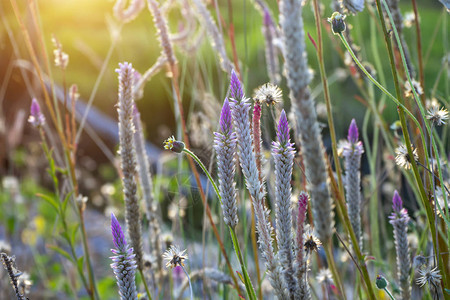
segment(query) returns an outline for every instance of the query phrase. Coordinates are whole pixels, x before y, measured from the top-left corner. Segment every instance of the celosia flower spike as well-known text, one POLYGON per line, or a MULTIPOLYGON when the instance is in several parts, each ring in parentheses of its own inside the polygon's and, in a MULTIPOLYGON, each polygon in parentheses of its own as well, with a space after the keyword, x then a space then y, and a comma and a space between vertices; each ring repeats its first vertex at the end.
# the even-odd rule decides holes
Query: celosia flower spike
POLYGON ((390 222, 394 228, 394 234, 397 258, 397 269, 398 277, 400 282, 400 286, 402 294, 402 299, 410 299, 411 292, 410 279, 410 272, 411 266, 409 244, 407 236, 407 226, 410 219, 406 210, 402 206, 402 201, 397 191, 395 191, 393 198, 393 208, 394 212, 389 216, 390 222))
POLYGON ((112 261, 111 267, 116 277, 120 298, 122 300, 137 300, 137 292, 135 282, 135 271, 137 267, 135 259, 135 254, 133 253, 133 249, 128 246, 126 241, 120 224, 114 215, 115 214, 111 214, 111 229, 113 237, 113 241, 116 249, 110 249, 116 256, 111 257, 112 261))
POLYGON ((217 159, 219 183, 219 191, 222 201, 221 205, 223 212, 225 224, 234 228, 238 222, 237 210, 236 191, 234 178, 235 176, 235 163, 236 141, 236 133, 232 131, 232 120, 231 111, 228 99, 225 99, 220 118, 220 132, 215 132, 214 144, 214 148, 217 154, 217 159))

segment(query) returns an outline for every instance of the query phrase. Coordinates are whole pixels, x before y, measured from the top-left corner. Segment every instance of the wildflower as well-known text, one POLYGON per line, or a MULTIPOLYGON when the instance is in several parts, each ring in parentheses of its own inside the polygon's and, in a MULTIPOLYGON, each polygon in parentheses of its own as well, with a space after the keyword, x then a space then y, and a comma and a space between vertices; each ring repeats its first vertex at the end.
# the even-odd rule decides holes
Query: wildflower
POLYGON ((439 106, 432 106, 431 108, 427 110, 427 113, 426 118, 432 121, 436 126, 440 126, 447 123, 445 121, 449 119, 449 114, 448 110, 443 107, 439 110, 439 106))
POLYGON ((33 97, 30 109, 30 115, 28 119, 28 121, 33 127, 38 128, 39 128, 45 124, 45 117, 41 111, 40 106, 35 97, 34 99, 33 97))
POLYGON ((56 67, 59 67, 64 70, 67 66, 69 61, 69 57, 68 54, 62 51, 62 46, 60 42, 53 36, 52 39, 53 45, 54 43, 55 48, 53 51, 55 57, 54 62, 56 67))
POLYGON ((359 136, 358 130, 355 119, 352 120, 348 130, 348 136, 346 141, 340 142, 340 148, 342 149, 342 153, 344 157, 345 168, 345 183, 346 197, 349 215, 352 226, 356 236, 359 242, 359 246, 362 247, 361 213, 361 190, 360 186, 361 180, 361 174, 360 170, 361 162, 361 157, 364 151, 362 142, 358 140, 359 136))
MULTIPOLYGON (((404 88, 405 88, 404 95, 406 98, 414 96, 413 95, 413 91, 409 82, 408 80, 406 83, 405 81, 404 88)), ((418 82, 413 79, 412 81, 413 87, 416 92, 419 96, 423 94, 423 90, 419 82, 418 82)))
POLYGON ((183 142, 179 141, 176 140, 174 136, 170 137, 164 141, 164 148, 168 150, 170 150, 176 153, 181 153, 185 147, 185 145, 183 142))
POLYGON ((318 250, 322 244, 320 240, 314 235, 313 231, 314 231, 312 227, 311 226, 307 226, 306 228, 305 226, 304 241, 304 245, 306 253, 309 255, 314 251, 318 251, 318 250))
POLYGON ((272 143, 272 155, 274 159, 275 167, 275 192, 276 204, 275 208, 276 214, 276 233, 279 249, 280 264, 284 266, 283 271, 290 295, 293 296, 297 288, 296 280, 293 276, 292 263, 292 220, 290 204, 291 202, 291 184, 293 163, 295 152, 293 145, 290 141, 288 121, 284 110, 282 110, 277 130, 277 137, 278 141, 272 143))
POLYGON ((239 160, 246 183, 247 188, 250 193, 257 222, 256 226, 259 237, 258 241, 259 247, 266 264, 269 280, 279 298, 286 298, 286 288, 282 280, 281 270, 278 266, 278 260, 273 248, 272 241, 273 243, 272 234, 273 229, 268 219, 269 213, 264 204, 265 193, 262 182, 260 181, 253 144, 250 121, 248 117, 250 105, 244 95, 242 85, 234 71, 232 69, 230 84, 230 104, 234 128, 237 136, 237 143, 239 160))
MULTIPOLYGON (((401 146, 397 147, 395 151, 396 155, 395 160, 396 164, 408 170, 409 169, 411 168, 411 160, 408 153, 407 149, 405 145, 399 145, 401 146)), ((413 150, 414 161, 417 161, 418 159, 417 149, 415 149, 411 146, 413 150)))
POLYGON ((298 200, 298 209, 296 231, 296 254, 295 269, 295 273, 299 287, 298 290, 299 294, 297 298, 304 299, 311 299, 310 290, 307 277, 308 275, 309 266, 308 257, 305 257, 304 238, 305 221, 309 198, 306 192, 302 191, 299 195, 298 200))
POLYGON ((217 154, 218 173, 219 181, 219 190, 222 201, 222 207, 225 224, 232 227, 236 226, 238 222, 237 210, 236 191, 234 179, 235 173, 235 166, 236 134, 232 129, 232 118, 231 111, 228 99, 225 99, 221 113, 220 120, 220 131, 215 133, 214 144, 214 148, 217 154))
POLYGON ((416 280, 416 283, 421 287, 422 287, 427 283, 428 283, 430 287, 435 287, 439 285, 442 277, 439 273, 439 271, 437 267, 433 269, 432 269, 430 265, 426 267, 419 270, 420 277, 416 280))
POLYGON ((126 216, 127 230, 130 237, 131 244, 136 255, 136 261, 140 270, 143 270, 142 257, 142 244, 141 233, 140 212, 137 194, 136 171, 136 154, 134 144, 134 135, 135 129, 133 121, 134 98, 133 98, 134 76, 133 78, 134 69, 130 63, 119 63, 119 68, 115 70, 118 74, 119 86, 118 101, 119 137, 120 145, 119 152, 121 160, 120 166, 123 173, 122 180, 124 199, 126 210, 126 216))
POLYGON ((393 198, 393 213, 389 216, 390 222, 394 228, 394 235, 397 258, 397 271, 403 299, 409 299, 411 290, 410 283, 410 272, 411 266, 409 244, 407 236, 407 226, 410 219, 406 210, 403 206, 402 200, 397 191, 395 191, 393 198))
POLYGON ((277 86, 273 84, 269 83, 265 83, 267 84, 262 85, 255 90, 254 97, 255 101, 261 102, 265 102, 267 106, 272 105, 274 105, 282 100, 282 93, 281 89, 277 86))
POLYGON ((119 292, 121 299, 137 299, 137 294, 135 282, 135 270, 137 267, 135 259, 135 254, 133 253, 133 249, 128 246, 120 224, 112 212, 111 217, 111 229, 113 237, 113 242, 116 249, 110 249, 116 256, 111 257, 112 261, 111 268, 112 268, 117 280, 117 284, 119 288, 119 292))
POLYGON ((338 35, 346 30, 346 25, 344 21, 346 17, 346 16, 341 14, 338 12, 334 12, 330 18, 328 18, 328 22, 332 24, 332 30, 333 34, 338 35))
POLYGON ((181 251, 179 247, 175 245, 171 245, 169 249, 167 249, 163 255, 163 258, 166 262, 166 268, 167 268, 171 267, 172 269, 176 267, 176 266, 180 266, 184 267, 184 260, 188 259, 188 255, 186 253, 186 249, 181 251))

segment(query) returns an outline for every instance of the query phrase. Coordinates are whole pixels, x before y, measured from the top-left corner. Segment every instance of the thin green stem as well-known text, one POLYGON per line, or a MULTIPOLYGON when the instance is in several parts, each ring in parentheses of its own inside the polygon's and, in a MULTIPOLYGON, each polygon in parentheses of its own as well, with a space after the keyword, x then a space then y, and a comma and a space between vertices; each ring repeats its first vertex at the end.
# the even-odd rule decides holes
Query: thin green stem
MULTIPOLYGON (((256 295, 245 265, 242 255, 237 237, 234 228, 230 226, 228 226, 237 257, 241 266, 241 269, 243 274, 244 282, 247 292, 249 299, 254 300, 252 299, 257 299, 256 295)), ((184 152, 194 159, 194 161, 198 164, 210 181, 216 193, 221 204, 222 202, 221 197, 217 186, 211 175, 204 164, 201 161, 194 153, 185 147, 182 152, 184 152)))
POLYGON ((245 265, 239 245, 239 244, 234 228, 230 226, 228 226, 237 257, 241 266, 241 271, 242 269, 244 279, 244 283, 246 288, 249 299, 257 299, 256 294, 253 287, 245 265))
MULTIPOLYGON (((321 78, 327 110, 327 115, 332 148, 333 157, 338 180, 338 187, 340 195, 344 198, 344 188, 340 163, 337 148, 337 143, 331 103, 327 78, 324 64, 323 53, 322 37, 320 21, 320 17, 318 0, 313 0, 314 7, 315 23, 316 27, 318 44, 317 51, 317 57, 320 69, 321 78)), ((345 290, 340 278, 339 273, 336 268, 332 251, 332 243, 330 242, 326 252, 330 265, 334 279, 338 285, 344 299, 346 299, 345 290)), ((348 230, 353 230, 352 226, 348 230)))
POLYGON ((219 199, 220 203, 222 203, 222 201, 220 195, 219 190, 216 184, 211 175, 206 167, 201 161, 193 152, 186 148, 184 148, 183 151, 193 158, 197 164, 198 164, 210 181, 219 199))
MULTIPOLYGON (((436 257, 438 261, 439 268, 443 277, 442 284, 444 288, 450 286, 450 278, 447 267, 444 267, 449 263, 444 263, 442 258, 439 253, 439 241, 437 237, 437 227, 433 222, 435 218, 433 214, 432 209, 425 192, 422 181, 420 180, 420 176, 418 172, 416 162, 412 164, 416 180, 420 189, 421 195, 427 211, 427 217, 430 228, 433 234, 432 238, 435 250, 436 257)), ((393 19, 388 6, 385 0, 382 0, 383 4, 391 22, 395 37, 399 45, 399 50, 407 78, 412 90, 414 99, 420 111, 420 115, 428 133, 432 135, 432 130, 429 123, 424 120, 424 116, 426 115, 425 110, 415 89, 408 69, 406 65, 406 59, 400 40, 398 32, 394 24, 393 19)), ((427 149, 426 145, 424 145, 425 158, 427 165, 429 165, 427 149)), ((433 150, 438 153, 435 142, 431 139, 433 150)), ((422 140, 425 144, 427 142, 422 136, 422 140)), ((408 151, 409 155, 413 153, 408 151)), ((440 169, 440 165, 438 163, 438 168, 440 169)), ((448 251, 448 249, 443 249, 444 251, 448 251)), ((377 0, 378 3, 381 0, 377 0)), ((439 175, 441 172, 439 169, 439 175)), ((441 181, 442 177, 440 177, 441 181)))
MULTIPOLYGON (((187 277, 189 285, 190 291, 190 299, 192 300, 194 299, 193 295, 193 291, 190 277, 185 268, 181 265, 180 266, 184 272, 187 277)), ((150 299, 151 300, 151 296, 150 299)))
POLYGON ((395 300, 395 299, 388 289, 386 288, 384 288, 384 291, 387 293, 391 300, 395 300))
MULTIPOLYGON (((144 273, 142 269, 139 269, 140 275, 145 288, 146 292, 147 295, 149 300, 152 300, 152 297, 150 292, 145 278, 144 273)), ((192 294, 192 290, 191 288, 191 292, 192 294)), ((189 282, 190 284, 190 281, 189 282)))

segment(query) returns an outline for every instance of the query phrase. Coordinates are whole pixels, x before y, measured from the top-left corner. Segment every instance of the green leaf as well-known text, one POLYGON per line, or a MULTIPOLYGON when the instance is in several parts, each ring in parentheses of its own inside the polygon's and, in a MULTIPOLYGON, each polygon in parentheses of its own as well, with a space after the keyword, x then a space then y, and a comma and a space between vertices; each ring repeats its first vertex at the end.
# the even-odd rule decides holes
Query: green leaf
POLYGON ((48 203, 55 208, 55 209, 59 214, 59 203, 51 196, 50 196, 43 194, 37 193, 36 195, 44 200, 48 203))
POLYGON ((71 234, 71 238, 70 240, 73 246, 75 243, 76 233, 77 233, 79 226, 78 222, 77 224, 76 224, 72 227, 71 234))
POLYGON ((63 256, 70 261, 74 263, 74 261, 72 257, 69 253, 55 245, 47 245, 47 249, 48 248, 57 252, 63 256))
POLYGON ((68 202, 69 202, 69 200, 73 193, 73 191, 72 191, 68 193, 65 198, 62 204, 62 211, 65 216, 65 214, 66 210, 68 202))
POLYGON ((84 256, 80 256, 77 260, 77 266, 80 271, 81 272, 82 272, 84 263, 84 256))

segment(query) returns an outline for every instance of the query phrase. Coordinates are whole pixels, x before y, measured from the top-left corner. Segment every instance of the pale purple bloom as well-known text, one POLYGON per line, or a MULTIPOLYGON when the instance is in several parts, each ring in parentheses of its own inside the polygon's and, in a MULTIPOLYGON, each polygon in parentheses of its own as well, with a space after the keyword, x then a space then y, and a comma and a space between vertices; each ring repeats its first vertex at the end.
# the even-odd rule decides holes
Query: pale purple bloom
POLYGON ((394 235, 397 257, 397 271, 402 295, 402 299, 410 299, 411 292, 410 279, 410 273, 411 265, 409 245, 407 237, 407 227, 410 219, 405 208, 403 208, 402 200, 397 191, 395 191, 393 198, 393 208, 394 212, 389 216, 390 222, 394 228, 394 235))
POLYGON ((236 226, 238 222, 236 195, 236 191, 234 178, 235 174, 235 163, 236 141, 236 133, 232 131, 232 118, 231 111, 228 99, 225 99, 220 118, 220 131, 214 133, 215 137, 214 142, 214 148, 217 154, 218 173, 219 181, 219 191, 222 203, 221 205, 223 212, 225 224, 232 227, 236 226))
POLYGON ((259 178, 259 172, 257 167, 256 158, 253 146, 249 116, 250 105, 247 98, 245 98, 242 85, 234 71, 233 70, 231 75, 230 92, 231 96, 230 100, 233 123, 237 137, 239 153, 238 151, 240 164, 245 178, 247 189, 249 190, 253 203, 255 214, 257 220, 256 225, 259 236, 258 243, 263 257, 266 263, 267 271, 270 282, 275 291, 275 294, 281 299, 288 299, 284 282, 282 281, 281 272, 274 250, 272 243, 272 233, 273 229, 269 220, 269 212, 264 205, 265 199, 265 192, 263 183, 259 178))
POLYGON ((293 275, 292 262, 293 264, 292 245, 293 247, 291 227, 292 229, 292 219, 290 207, 291 199, 291 184, 293 161, 295 153, 293 145, 290 141, 289 128, 285 111, 283 110, 280 117, 277 133, 278 141, 272 143, 272 154, 275 164, 275 176, 276 216, 276 236, 278 241, 280 262, 285 280, 292 299, 297 292, 297 282, 293 275))
POLYGON ((111 258, 113 262, 111 266, 116 277, 119 290, 119 295, 122 300, 133 300, 137 299, 137 292, 135 282, 135 271, 137 267, 135 260, 135 254, 133 253, 133 249, 128 246, 120 224, 114 215, 115 214, 111 214, 111 229, 113 237, 113 242, 116 248, 110 250, 116 255, 111 258))
POLYGON ((28 119, 28 121, 33 127, 38 128, 39 128, 45 124, 45 117, 41 111, 40 106, 36 98, 33 98, 32 101, 30 109, 30 115, 28 119))
POLYGON ((350 126, 349 125, 347 140, 340 143, 340 147, 344 158, 344 162, 345 176, 344 180, 346 193, 346 198, 350 220, 356 236, 359 241, 359 246, 362 247, 361 211, 361 190, 360 186, 361 182, 361 175, 360 171, 361 161, 361 157, 364 151, 362 142, 358 140, 359 134, 355 119, 352 119, 350 126))

